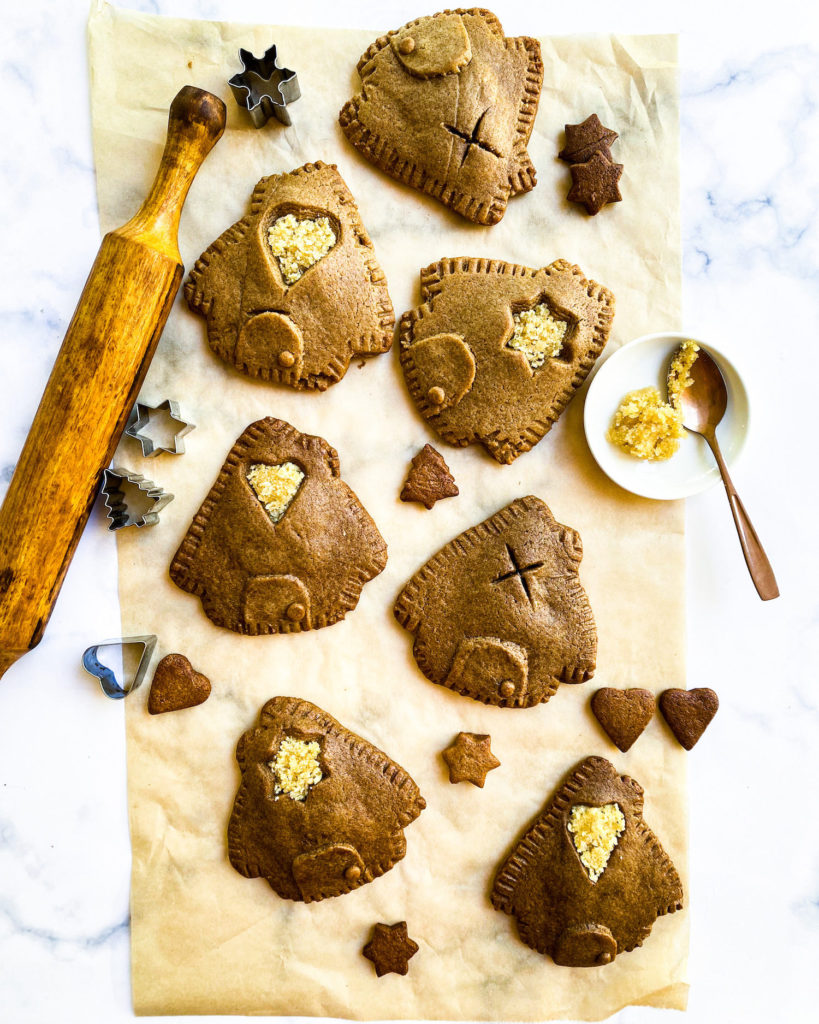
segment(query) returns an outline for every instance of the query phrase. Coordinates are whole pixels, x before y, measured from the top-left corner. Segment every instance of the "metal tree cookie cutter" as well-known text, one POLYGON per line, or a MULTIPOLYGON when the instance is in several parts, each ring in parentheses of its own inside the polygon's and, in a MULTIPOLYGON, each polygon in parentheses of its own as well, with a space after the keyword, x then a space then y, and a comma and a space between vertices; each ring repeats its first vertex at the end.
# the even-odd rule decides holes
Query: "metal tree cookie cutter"
POLYGON ((184 437, 195 428, 195 424, 188 422, 182 418, 179 405, 175 400, 166 400, 155 406, 137 401, 131 413, 124 433, 140 443, 143 457, 153 457, 163 452, 171 454, 181 454, 185 452, 184 437), (165 444, 160 444, 158 439, 167 440, 170 436, 171 440, 165 444), (178 424, 181 429, 173 429, 173 424, 178 424))
POLYGON ((292 122, 287 108, 288 104, 300 98, 300 89, 296 73, 289 69, 281 67, 277 62, 277 49, 275 43, 258 59, 250 51, 240 48, 239 57, 243 65, 243 71, 233 76, 228 83, 240 108, 249 112, 256 128, 262 128, 273 114, 283 125, 289 126, 292 122))
POLYGON ((157 635, 142 635, 103 641, 87 648, 82 655, 82 663, 85 670, 98 679, 104 694, 111 699, 121 699, 140 686, 144 678, 157 642, 157 635), (121 684, 114 670, 100 660, 98 653, 102 648, 120 648, 122 659, 123 679, 121 684), (126 665, 126 653, 128 648, 142 647, 138 662, 131 671, 126 665))
POLYGON ((102 489, 110 523, 108 530, 116 530, 133 525, 139 527, 158 523, 160 510, 173 500, 174 494, 163 492, 163 489, 141 475, 130 472, 119 467, 104 470, 104 475, 102 489))

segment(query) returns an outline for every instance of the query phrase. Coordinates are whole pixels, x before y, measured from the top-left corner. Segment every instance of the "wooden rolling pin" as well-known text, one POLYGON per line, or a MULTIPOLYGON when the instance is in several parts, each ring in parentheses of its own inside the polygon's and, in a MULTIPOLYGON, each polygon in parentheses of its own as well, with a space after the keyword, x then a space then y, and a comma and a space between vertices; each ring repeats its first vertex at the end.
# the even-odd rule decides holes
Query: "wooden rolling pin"
POLYGON ((197 170, 225 128, 225 107, 220 98, 186 85, 171 103, 166 145, 151 192, 129 223, 105 236, 58 355, 0 512, 0 675, 40 641, 96 495, 104 468, 108 466, 137 396, 181 282, 184 270, 177 245, 178 225, 184 201, 197 170))

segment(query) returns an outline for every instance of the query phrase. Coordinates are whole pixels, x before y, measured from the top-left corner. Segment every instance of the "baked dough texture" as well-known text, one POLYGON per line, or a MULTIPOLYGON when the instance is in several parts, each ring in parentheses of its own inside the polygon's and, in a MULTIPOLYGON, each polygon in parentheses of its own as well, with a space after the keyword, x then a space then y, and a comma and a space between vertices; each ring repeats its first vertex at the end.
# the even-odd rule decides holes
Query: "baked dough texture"
POLYGON ((439 261, 421 271, 421 306, 402 315, 399 330, 399 355, 407 387, 420 413, 446 442, 460 447, 479 442, 499 463, 508 464, 539 442, 548 432, 586 378, 608 340, 616 303, 610 290, 584 276, 580 268, 560 259, 539 271, 495 260, 456 258, 439 261), (552 318, 567 324, 557 356, 545 358, 534 368, 525 352, 513 346, 516 333, 515 315, 547 306, 552 318))
POLYGON ((351 489, 340 478, 338 453, 321 437, 303 434, 284 421, 268 417, 251 424, 232 447, 216 481, 195 516, 172 561, 170 578, 183 590, 199 596, 204 612, 218 626, 249 635, 295 632, 332 625, 357 605, 364 584, 380 573, 386 565, 387 549, 378 529, 351 489), (278 519, 274 521, 264 500, 268 493, 253 487, 261 466, 286 466, 293 463, 305 475, 278 519))
POLYGON ((481 9, 459 9, 417 19, 373 42, 356 65, 362 84, 361 92, 345 104, 338 118, 346 137, 366 158, 390 176, 433 197, 467 219, 488 226, 501 220, 510 197, 533 189, 537 179, 527 148, 539 101, 543 72, 539 42, 529 37, 506 38, 496 15, 481 9))
POLYGON ((634 779, 618 775, 612 764, 602 757, 588 757, 574 768, 569 777, 527 831, 497 873, 490 898, 495 908, 515 917, 522 941, 540 953, 550 955, 556 964, 574 967, 596 967, 612 962, 619 953, 632 951, 647 939, 658 916, 682 909, 683 891, 677 871, 652 831, 643 820, 643 789, 634 779), (609 852, 609 857, 581 851, 596 841, 609 852), (599 836, 589 827, 590 808, 598 810, 599 836))
POLYGON ((557 523, 544 501, 530 495, 513 502, 488 519, 462 533, 433 556, 407 583, 396 600, 394 614, 401 625, 414 635, 413 655, 421 671, 433 682, 484 703, 508 708, 526 708, 549 700, 561 682, 582 683, 595 673, 597 638, 593 613, 577 573, 583 547, 577 531, 557 523))
POLYGON ((385 353, 391 346, 395 320, 385 278, 353 198, 336 167, 319 162, 307 164, 291 172, 262 178, 253 191, 250 213, 228 229, 199 257, 183 289, 190 309, 206 318, 208 343, 217 356, 249 376, 299 389, 325 390, 344 376, 352 358, 385 353), (289 234, 291 245, 286 251, 280 247, 289 234), (316 230, 325 220, 330 227, 324 233, 316 230), (326 249, 331 236, 335 242, 326 249))
POLYGON ((344 727, 324 710, 303 699, 279 696, 268 701, 261 709, 258 726, 245 732, 237 745, 236 756, 242 775, 228 827, 228 848, 231 865, 246 878, 263 877, 281 898, 308 903, 350 892, 388 871, 405 856, 406 842, 403 831, 427 806, 411 776, 379 749, 344 727), (274 768, 283 745, 316 744, 321 778, 308 786, 301 800, 282 790, 274 768))

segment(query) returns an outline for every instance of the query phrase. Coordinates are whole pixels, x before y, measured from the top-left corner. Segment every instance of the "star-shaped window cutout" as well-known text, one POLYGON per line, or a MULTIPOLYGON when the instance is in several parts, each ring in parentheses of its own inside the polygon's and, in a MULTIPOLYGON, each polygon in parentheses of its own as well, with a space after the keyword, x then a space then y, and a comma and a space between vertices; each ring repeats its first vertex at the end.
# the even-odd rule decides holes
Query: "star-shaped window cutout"
POLYGON ((442 756, 449 770, 450 782, 454 784, 467 781, 478 787, 483 789, 488 772, 500 766, 501 762, 492 754, 490 747, 491 739, 490 735, 460 732, 452 745, 442 752, 442 756))
POLYGON ((419 949, 418 944, 408 936, 407 922, 403 921, 392 925, 381 923, 375 923, 370 941, 362 948, 363 955, 373 963, 378 977, 388 973, 404 975, 408 974, 408 962, 419 949))
POLYGON ((587 162, 598 151, 611 160, 611 155, 609 147, 618 137, 618 133, 604 126, 596 114, 592 114, 582 123, 574 125, 565 125, 566 144, 559 154, 559 158, 571 164, 587 162))
POLYGON ((596 215, 606 204, 621 201, 622 197, 617 184, 622 174, 623 165, 614 163, 597 151, 586 163, 572 164, 570 168, 573 184, 567 196, 567 200, 584 205, 589 215, 596 215))

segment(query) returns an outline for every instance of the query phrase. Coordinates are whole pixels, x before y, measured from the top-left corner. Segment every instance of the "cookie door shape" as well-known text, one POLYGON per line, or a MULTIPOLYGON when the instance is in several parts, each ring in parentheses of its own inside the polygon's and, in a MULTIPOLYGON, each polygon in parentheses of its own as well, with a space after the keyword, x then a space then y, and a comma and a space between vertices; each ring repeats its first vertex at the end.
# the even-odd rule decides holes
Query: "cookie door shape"
POLYGON ((608 340, 615 307, 614 296, 604 287, 585 278, 579 268, 561 259, 538 271, 494 260, 461 258, 441 261, 421 271, 421 307, 402 315, 399 332, 400 360, 408 389, 421 414, 444 440, 456 446, 480 443, 498 462, 508 464, 538 443, 550 429, 587 376, 608 340))
POLYGON ((346 137, 366 158, 390 176, 428 194, 471 221, 491 226, 502 218, 510 197, 533 189, 537 179, 527 149, 540 95, 543 71, 539 42, 528 37, 505 38, 500 21, 486 9, 449 11, 418 19, 376 40, 362 56, 357 67, 363 89, 341 109, 339 120, 346 137))
POLYGON ((657 917, 682 909, 683 891, 677 871, 656 837, 642 819, 643 789, 631 777, 619 775, 605 758, 591 756, 580 763, 525 834, 496 875, 491 896, 494 907, 515 917, 521 940, 540 953, 550 955, 556 964, 574 967, 593 967, 608 964, 620 953, 631 951, 646 940, 657 917))
POLYGON ((303 434, 282 420, 267 418, 251 424, 236 442, 175 555, 169 575, 180 588, 199 597, 206 615, 217 625, 246 635, 269 634, 315 629, 335 623, 356 606, 364 584, 382 572, 387 560, 386 546, 372 519, 340 476, 337 452, 322 438, 303 434))
POLYGON ((386 352, 391 346, 395 319, 384 276, 352 196, 334 165, 316 162, 288 173, 262 178, 254 189, 250 213, 222 234, 198 259, 183 289, 190 308, 206 318, 208 343, 218 356, 246 375, 300 389, 324 390, 344 377, 351 359, 386 352))
POLYGON ((228 828, 229 859, 236 871, 248 878, 263 877, 281 898, 309 902, 347 893, 385 873, 404 857, 407 848, 403 830, 416 819, 426 805, 413 779, 384 753, 343 726, 313 703, 289 697, 276 697, 266 703, 260 713, 258 726, 244 733, 235 752, 242 774, 228 828))
POLYGON ((487 520, 461 534, 434 555, 407 583, 395 603, 394 614, 401 625, 414 635, 413 654, 421 671, 432 681, 483 703, 519 709, 548 701, 561 682, 579 683, 591 678, 595 668, 597 641, 593 614, 577 573, 583 549, 577 532, 556 522, 545 502, 530 495, 513 502, 487 520))

